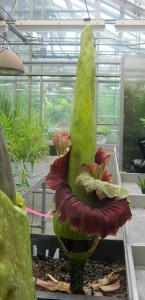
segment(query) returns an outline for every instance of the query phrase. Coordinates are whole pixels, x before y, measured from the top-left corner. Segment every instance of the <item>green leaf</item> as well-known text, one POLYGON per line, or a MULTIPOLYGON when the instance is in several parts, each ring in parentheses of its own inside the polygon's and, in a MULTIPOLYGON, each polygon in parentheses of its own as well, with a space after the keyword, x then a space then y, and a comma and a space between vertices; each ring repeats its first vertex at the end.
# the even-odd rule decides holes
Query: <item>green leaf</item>
POLYGON ((140 176, 138 176, 138 180, 137 185, 141 188, 145 188, 145 179, 141 179, 140 176))

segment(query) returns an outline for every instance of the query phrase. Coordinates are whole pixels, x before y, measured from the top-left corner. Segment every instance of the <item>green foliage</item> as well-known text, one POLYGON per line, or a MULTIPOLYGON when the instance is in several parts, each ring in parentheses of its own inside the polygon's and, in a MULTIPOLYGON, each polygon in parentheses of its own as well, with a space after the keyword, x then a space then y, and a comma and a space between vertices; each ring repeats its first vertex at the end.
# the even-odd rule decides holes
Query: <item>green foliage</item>
POLYGON ((123 131, 123 170, 125 170, 126 166, 127 165, 131 164, 133 159, 141 159, 142 155, 139 146, 139 139, 144 138, 145 134, 145 131, 144 126, 141 120, 145 115, 145 82, 141 80, 138 80, 134 81, 129 81, 125 84, 124 89, 124 110, 123 131))
POLYGON ((8 116, 12 108, 12 102, 10 98, 7 94, 8 93, 4 94, 0 92, 0 112, 3 112, 5 116, 8 116))
POLYGON ((98 95, 97 114, 98 115, 97 120, 98 124, 103 124, 118 125, 118 115, 120 94, 116 92, 117 91, 111 89, 110 85, 116 84, 115 82, 111 83, 111 80, 110 83, 99 83, 98 86, 98 95))
POLYGON ((130 82, 126 83, 124 90, 124 97, 125 107, 124 105, 125 111, 125 116, 124 114, 125 123, 130 125, 130 128, 133 124, 133 126, 137 127, 141 125, 141 118, 144 118, 145 113, 144 109, 145 105, 145 91, 144 87, 145 83, 143 81, 139 80, 140 81, 135 81, 134 83, 130 82))
POLYGON ((145 118, 142 118, 140 119, 142 124, 145 125, 145 118))
POLYGON ((108 126, 102 125, 97 125, 97 133, 103 134, 104 135, 108 135, 110 132, 110 128, 108 126))
POLYGON ((40 158, 47 154, 48 149, 47 140, 46 128, 44 124, 40 124, 39 116, 38 118, 33 111, 30 118, 29 114, 28 116, 27 110, 25 105, 20 100, 15 108, 10 109, 9 113, 6 114, 5 111, 0 110, 0 123, 2 124, 6 141, 8 146, 9 152, 13 154, 20 160, 26 161, 26 158, 30 160, 30 154, 31 152, 31 157, 35 158, 40 158))
POLYGON ((51 124, 52 127, 69 127, 72 113, 73 101, 71 98, 66 99, 57 97, 58 98, 54 97, 45 102, 45 118, 49 124, 51 124))
POLYGON ((145 179, 141 179, 140 176, 138 176, 138 180, 137 185, 142 189, 144 189, 145 187, 145 179))
POLYGON ((13 173, 15 180, 16 187, 17 191, 21 191, 24 190, 30 186, 29 183, 28 178, 33 174, 34 168, 34 164, 35 160, 33 156, 33 149, 30 149, 30 151, 27 156, 25 162, 24 160, 20 160, 12 153, 10 153, 11 159, 13 166, 13 173))
POLYGON ((29 186, 28 177, 32 175, 35 160, 40 159, 48 154, 48 138, 47 129, 44 123, 40 124, 40 120, 38 116, 33 110, 30 117, 28 114, 26 104, 23 98, 19 99, 15 108, 13 108, 10 100, 8 96, 2 97, 1 95, 0 100, 0 122, 2 125, 6 142, 7 144, 13 167, 13 173, 15 181, 17 191, 28 188, 29 186), (31 167, 31 173, 28 169, 28 163, 31 167))

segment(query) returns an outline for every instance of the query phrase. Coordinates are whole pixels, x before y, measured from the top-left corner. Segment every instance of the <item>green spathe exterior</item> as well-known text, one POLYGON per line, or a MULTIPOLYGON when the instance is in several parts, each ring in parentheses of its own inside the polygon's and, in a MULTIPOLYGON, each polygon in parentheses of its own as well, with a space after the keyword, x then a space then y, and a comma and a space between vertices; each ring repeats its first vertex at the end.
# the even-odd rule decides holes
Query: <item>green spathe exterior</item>
POLYGON ((1 125, 0 126, 0 300, 36 300, 35 289, 32 274, 32 267, 31 254, 30 243, 29 220, 26 212, 24 208, 25 204, 23 200, 19 194, 16 194, 12 170, 6 143, 5 142, 1 125))
MULTIPOLYGON (((80 168, 83 163, 89 164, 94 163, 96 150, 96 121, 95 98, 95 68, 94 55, 93 36, 92 27, 88 24, 84 29, 81 36, 80 52, 78 60, 76 75, 76 80, 75 93, 73 113, 71 123, 71 139, 72 143, 69 161, 68 179, 68 183, 71 188, 73 193, 78 199, 80 201, 89 206, 91 206, 92 202, 92 195, 87 193, 83 187, 76 184, 76 177, 80 174, 81 168, 80 168)), ((54 225, 54 230, 55 234, 59 237, 64 237, 68 239, 82 240, 86 239, 86 240, 90 239, 81 231, 75 232, 71 230, 69 222, 65 222, 62 224, 59 223, 57 212, 56 212, 53 219, 54 225)), ((82 259, 83 256, 82 253, 76 255, 73 253, 68 254, 70 257, 77 256, 78 259, 82 259)), ((92 252, 84 253, 84 257, 90 256, 93 251, 92 252)), ((98 242, 98 236, 95 240, 95 244, 99 243, 98 242)))
POLYGON ((32 268, 31 255, 30 242, 29 221, 25 210, 17 206, 13 205, 12 201, 0 190, 0 299, 5 300, 10 300, 8 299, 17 300, 35 300, 36 298, 34 285, 32 275, 32 268))

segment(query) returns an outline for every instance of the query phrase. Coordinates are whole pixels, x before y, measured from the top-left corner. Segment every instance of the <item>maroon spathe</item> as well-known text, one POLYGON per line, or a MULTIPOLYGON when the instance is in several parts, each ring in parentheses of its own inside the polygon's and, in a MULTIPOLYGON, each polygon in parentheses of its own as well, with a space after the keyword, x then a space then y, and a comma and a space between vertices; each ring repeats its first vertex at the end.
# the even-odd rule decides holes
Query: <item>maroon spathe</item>
MULTIPOLYGON (((104 198, 103 200, 99 200, 94 191, 93 196, 95 204, 94 208, 84 205, 72 192, 71 187, 67 184, 67 180, 69 157, 69 151, 66 155, 56 158, 50 167, 50 171, 46 177, 46 183, 50 189, 56 190, 55 197, 55 202, 56 210, 58 213, 60 223, 65 223, 63 222, 69 221, 71 229, 74 231, 78 231, 79 230, 83 231, 85 235, 89 236, 98 235, 102 238, 104 238, 108 235, 116 235, 120 227, 121 227, 125 224, 127 220, 130 220, 132 216, 127 198, 120 200, 116 200, 113 198, 104 198)), ((101 148, 99 148, 95 156, 95 163, 99 165, 103 163, 107 163, 110 158, 110 154, 105 155, 105 151, 101 148)), ((101 181, 106 181, 110 182, 111 175, 106 168, 101 181)))
POLYGON ((75 231, 81 230, 88 236, 94 235, 98 235, 102 238, 104 238, 108 235, 116 235, 118 229, 124 225, 126 221, 131 218, 131 214, 127 198, 117 201, 113 199, 106 199, 99 201, 96 196, 96 207, 98 203, 98 207, 94 208, 86 207, 82 202, 78 201, 76 197, 72 193, 71 189, 66 183, 62 183, 56 192, 55 197, 56 211, 58 212, 60 224, 68 220, 70 224, 72 230, 75 231))

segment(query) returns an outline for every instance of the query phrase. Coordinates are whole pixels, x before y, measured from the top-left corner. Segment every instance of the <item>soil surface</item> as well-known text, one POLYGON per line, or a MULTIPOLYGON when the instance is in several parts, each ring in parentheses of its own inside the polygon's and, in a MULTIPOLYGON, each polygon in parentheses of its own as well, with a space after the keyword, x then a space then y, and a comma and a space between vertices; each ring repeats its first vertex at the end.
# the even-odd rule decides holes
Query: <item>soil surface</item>
MULTIPOLYGON (((116 262, 109 264, 107 263, 109 262, 101 262, 94 260, 92 260, 88 259, 86 263, 85 270, 84 279, 84 283, 85 287, 88 283, 93 283, 102 278, 106 275, 110 273, 118 268, 124 268, 124 270, 121 274, 119 279, 121 287, 117 290, 112 292, 100 292, 105 296, 116 297, 120 297, 122 298, 127 297, 127 286, 126 277, 125 264, 121 262, 116 262)), ((70 277, 70 268, 69 261, 63 258, 57 259, 56 259, 49 257, 45 258, 41 256, 37 256, 39 257, 34 257, 32 258, 33 266, 33 276, 36 278, 43 279, 41 280, 47 281, 48 279, 47 275, 45 275, 49 273, 57 280, 69 283, 70 277)), ((41 290, 43 289, 38 286, 36 286, 36 290, 41 290)))

